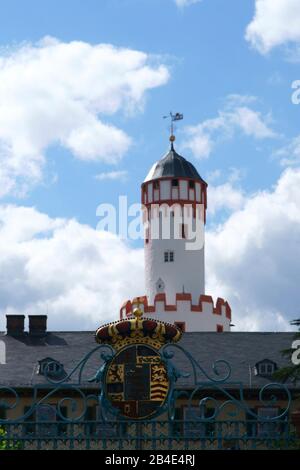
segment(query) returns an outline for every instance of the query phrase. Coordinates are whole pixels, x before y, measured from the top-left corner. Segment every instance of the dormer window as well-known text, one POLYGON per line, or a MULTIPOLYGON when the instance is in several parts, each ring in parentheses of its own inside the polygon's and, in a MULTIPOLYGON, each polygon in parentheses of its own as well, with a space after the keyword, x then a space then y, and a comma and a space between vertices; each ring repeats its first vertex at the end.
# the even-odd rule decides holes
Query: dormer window
POLYGON ((274 373, 275 369, 273 364, 267 364, 263 363, 259 365, 259 374, 262 375, 272 375, 274 373))
POLYGON ((50 373, 54 374, 59 372, 60 368, 60 365, 56 362, 52 362, 50 363, 49 363, 47 367, 50 373))
POLYGON ((66 376, 66 373, 62 364, 58 361, 48 357, 40 361, 39 362, 38 373, 39 375, 43 375, 47 377, 58 377, 58 378, 66 376))
POLYGON ((267 377, 271 377, 274 373, 276 371, 277 367, 276 363, 268 359, 264 359, 266 360, 259 361, 255 366, 255 374, 260 376, 267 377))

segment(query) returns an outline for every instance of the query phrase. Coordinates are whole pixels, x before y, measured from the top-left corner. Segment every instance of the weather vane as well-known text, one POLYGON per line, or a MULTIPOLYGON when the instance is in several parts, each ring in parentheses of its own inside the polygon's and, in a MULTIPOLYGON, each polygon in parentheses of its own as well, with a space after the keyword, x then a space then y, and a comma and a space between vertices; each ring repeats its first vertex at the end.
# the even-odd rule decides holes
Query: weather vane
POLYGON ((164 119, 170 118, 171 123, 170 128, 171 132, 170 141, 173 142, 175 141, 174 130, 174 122, 177 121, 183 120, 184 116, 183 114, 176 112, 178 113, 173 114, 172 111, 169 114, 169 116, 163 116, 164 119))

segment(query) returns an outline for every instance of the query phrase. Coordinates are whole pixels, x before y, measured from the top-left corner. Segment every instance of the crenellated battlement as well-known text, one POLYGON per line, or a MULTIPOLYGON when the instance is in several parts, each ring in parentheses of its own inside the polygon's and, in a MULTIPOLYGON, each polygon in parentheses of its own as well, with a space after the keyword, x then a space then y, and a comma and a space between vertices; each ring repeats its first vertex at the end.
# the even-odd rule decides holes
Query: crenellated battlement
POLYGON ((140 307, 145 314, 150 314, 151 317, 175 323, 186 323, 188 332, 192 328, 194 323, 198 325, 202 331, 230 331, 231 309, 228 302, 219 297, 214 304, 213 297, 206 295, 200 295, 199 301, 196 305, 192 303, 192 295, 188 293, 176 293, 176 304, 167 304, 166 293, 160 293, 155 296, 154 305, 149 305, 147 296, 138 297, 127 301, 122 305, 120 312, 120 318, 123 319, 131 316, 135 308, 140 307))

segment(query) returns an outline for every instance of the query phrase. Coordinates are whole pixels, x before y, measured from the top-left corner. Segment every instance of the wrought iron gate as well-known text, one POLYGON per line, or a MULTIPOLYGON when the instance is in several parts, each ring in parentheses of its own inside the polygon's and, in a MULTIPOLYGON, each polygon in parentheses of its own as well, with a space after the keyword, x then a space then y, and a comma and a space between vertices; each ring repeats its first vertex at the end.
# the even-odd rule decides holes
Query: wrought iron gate
POLYGON ((286 385, 270 383, 258 391, 257 402, 259 407, 252 407, 253 397, 246 396, 249 390, 245 390, 242 382, 231 382, 231 367, 226 361, 220 360, 212 364, 211 371, 204 370, 203 366, 197 362, 189 352, 178 345, 168 343, 160 351, 161 358, 167 366, 170 380, 170 390, 167 399, 153 419, 126 419, 112 409, 105 394, 104 374, 115 355, 115 351, 110 345, 100 345, 89 352, 70 373, 60 380, 53 378, 49 372, 52 366, 48 363, 45 384, 37 384, 27 389, 12 388, 4 385, 0 386, 0 449, 95 449, 112 450, 123 449, 176 450, 213 449, 256 449, 287 448, 298 445, 289 418, 291 395, 286 385), (185 360, 190 373, 183 373, 175 365, 185 360), (90 364, 92 357, 97 365, 92 371, 90 364), (274 409, 278 409, 276 415, 272 414, 274 409))

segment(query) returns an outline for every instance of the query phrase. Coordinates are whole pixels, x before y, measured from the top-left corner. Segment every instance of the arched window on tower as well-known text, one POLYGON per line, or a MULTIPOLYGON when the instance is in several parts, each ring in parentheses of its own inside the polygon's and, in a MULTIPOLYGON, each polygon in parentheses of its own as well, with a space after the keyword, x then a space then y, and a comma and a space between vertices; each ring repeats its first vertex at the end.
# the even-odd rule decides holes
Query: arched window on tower
POLYGON ((156 284, 156 289, 157 293, 163 293, 165 290, 165 284, 161 278, 160 277, 156 284))

